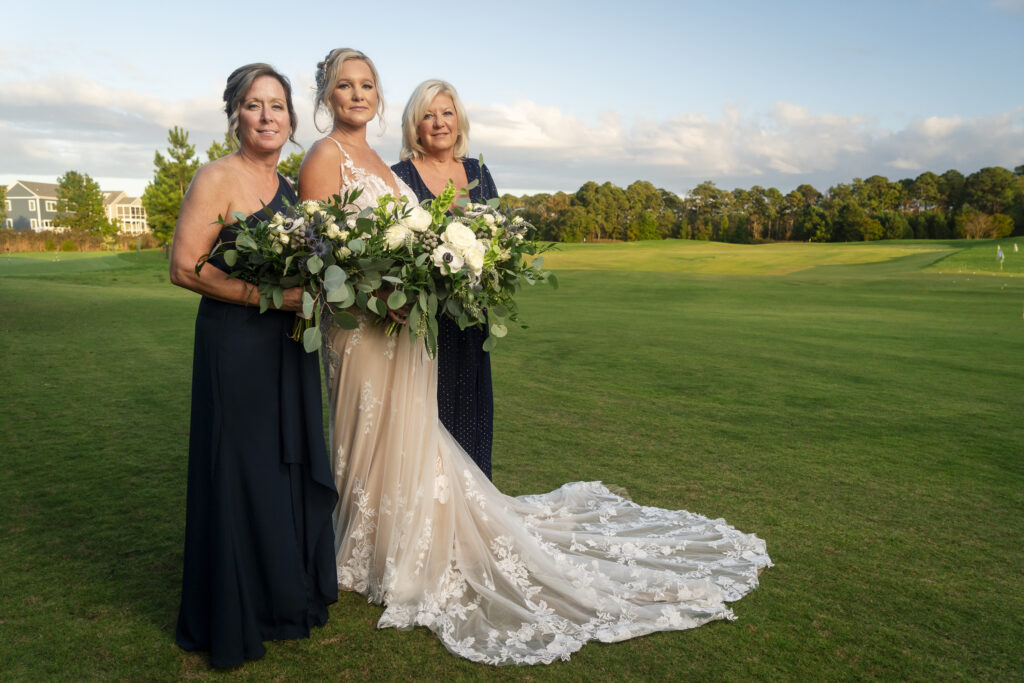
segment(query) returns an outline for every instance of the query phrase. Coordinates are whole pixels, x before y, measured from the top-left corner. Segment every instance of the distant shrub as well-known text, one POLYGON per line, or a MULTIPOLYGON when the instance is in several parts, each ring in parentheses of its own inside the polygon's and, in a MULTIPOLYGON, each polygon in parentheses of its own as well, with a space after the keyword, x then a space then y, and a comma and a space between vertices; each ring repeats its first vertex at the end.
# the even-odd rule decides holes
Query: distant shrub
POLYGON ((7 253, 14 252, 65 251, 90 251, 107 250, 134 251, 138 249, 149 249, 157 246, 156 240, 151 234, 135 235, 120 234, 112 236, 105 236, 94 232, 49 230, 43 231, 0 229, 0 251, 7 253))

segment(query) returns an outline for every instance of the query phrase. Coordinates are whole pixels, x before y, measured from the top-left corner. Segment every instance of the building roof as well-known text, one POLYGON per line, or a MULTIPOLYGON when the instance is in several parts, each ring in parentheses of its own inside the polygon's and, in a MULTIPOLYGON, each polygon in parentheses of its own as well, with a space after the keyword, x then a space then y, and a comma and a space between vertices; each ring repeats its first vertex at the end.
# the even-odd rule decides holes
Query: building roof
POLYGON ((55 183, 50 183, 27 181, 17 180, 15 184, 20 184, 35 194, 40 197, 56 198, 56 193, 59 186, 55 183))
POLYGON ((121 203, 125 197, 124 191, 116 190, 111 191, 103 191, 103 205, 107 206, 113 203, 121 203))

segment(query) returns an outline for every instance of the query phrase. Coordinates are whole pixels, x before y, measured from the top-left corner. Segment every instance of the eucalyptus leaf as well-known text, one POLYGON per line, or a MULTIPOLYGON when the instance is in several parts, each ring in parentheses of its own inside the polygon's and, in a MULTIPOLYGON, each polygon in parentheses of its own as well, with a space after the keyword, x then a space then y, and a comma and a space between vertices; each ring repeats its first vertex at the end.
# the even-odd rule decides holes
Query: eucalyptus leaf
POLYGON ((362 254, 365 249, 365 242, 361 239, 357 238, 349 241, 347 245, 352 252, 356 254, 362 254))
POLYGON ((387 275, 382 276, 382 280, 398 285, 402 285, 404 282, 403 278, 387 275))
POLYGON ((494 210, 499 209, 500 205, 500 199, 496 198, 488 199, 486 203, 488 207, 494 210))
POLYGON ((386 315, 386 308, 381 300, 375 296, 370 296, 367 301, 367 308, 371 311, 376 313, 381 316, 386 315))
POLYGON ((334 320, 337 325, 343 329, 348 330, 356 329, 359 325, 359 322, 355 315, 347 311, 339 311, 334 314, 334 320))
POLYGON ((429 253, 424 252, 415 258, 415 264, 417 268, 422 268, 430 257, 429 253))
POLYGON ((343 269, 336 265, 330 265, 325 269, 323 278, 324 286, 328 292, 337 288, 344 284, 347 279, 347 275, 343 269))
POLYGON ((487 352, 491 352, 494 348, 497 342, 497 337, 490 334, 483 343, 482 347, 483 351, 487 352))
POLYGON ((462 307, 456 300, 452 298, 445 299, 445 309, 450 316, 457 318, 462 312, 462 307))
POLYGON ((280 287, 274 287, 272 290, 272 297, 275 308, 280 309, 283 304, 283 289, 280 287))
POLYGON ((246 232, 239 232, 236 237, 236 245, 254 251, 258 249, 258 246, 254 239, 246 232))
POLYGON ((558 282, 557 278, 553 272, 548 272, 547 283, 554 289, 558 289, 558 282))
POLYGON ((270 306, 270 300, 266 294, 261 294, 260 299, 260 313, 262 314, 266 312, 270 306))
POLYGON ((474 189, 480 184, 479 179, 474 179, 467 184, 463 189, 467 191, 474 189))
POLYGON ((236 249, 232 249, 224 252, 224 259, 226 263, 229 267, 233 267, 237 263, 238 257, 238 253, 236 249))
POLYGON ((399 309, 406 303, 407 299, 405 292, 396 288, 389 296, 387 300, 387 307, 393 310, 399 309))
POLYGON ((325 296, 326 301, 333 303, 341 302, 354 295, 353 290, 347 283, 342 283, 337 286, 328 290, 325 296))
POLYGON ((244 221, 247 219, 247 215, 245 213, 238 211, 231 213, 231 217, 235 223, 239 223, 244 221))
POLYGON ((490 326, 490 334, 498 338, 502 338, 506 336, 508 331, 506 326, 502 324, 495 323, 490 326))
POLYGON ((305 330, 303 334, 303 347, 307 353, 313 353, 320 349, 321 343, 321 332, 319 328, 314 326, 305 330))
POLYGON ((356 300, 356 294, 353 290, 349 289, 348 295, 343 299, 337 303, 339 308, 348 308, 355 304, 356 300))
POLYGON ((306 266, 308 270, 311 274, 315 274, 319 272, 323 266, 323 262, 315 253, 308 258, 306 262, 306 266))
POLYGON ((493 317, 501 319, 505 318, 508 314, 508 309, 503 305, 499 304, 495 304, 490 308, 488 312, 493 317))
POLYGON ((532 261, 530 265, 532 269, 539 271, 543 269, 544 260, 542 256, 536 256, 532 261))
POLYGON ((309 318, 313 316, 314 300, 310 292, 304 290, 302 300, 302 312, 304 317, 309 318))

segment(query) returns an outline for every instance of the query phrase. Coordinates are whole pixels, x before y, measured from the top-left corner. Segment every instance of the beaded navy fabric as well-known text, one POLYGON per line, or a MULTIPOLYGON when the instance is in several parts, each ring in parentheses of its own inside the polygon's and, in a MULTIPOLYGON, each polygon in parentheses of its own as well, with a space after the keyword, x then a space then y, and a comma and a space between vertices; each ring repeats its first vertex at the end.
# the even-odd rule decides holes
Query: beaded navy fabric
MULTIPOLYGON (((437 397, 439 417, 442 423, 490 480, 492 476, 491 459, 493 413, 493 398, 489 354, 481 349, 487 335, 487 331, 476 327, 463 330, 448 316, 441 316, 439 320, 437 397)), ((488 168, 476 160, 466 158, 463 162, 468 181, 479 180, 479 184, 470 191, 471 202, 482 203, 499 195, 488 168)), ((435 197, 423 181, 411 161, 407 160, 392 166, 392 170, 412 189, 420 202, 435 197)))

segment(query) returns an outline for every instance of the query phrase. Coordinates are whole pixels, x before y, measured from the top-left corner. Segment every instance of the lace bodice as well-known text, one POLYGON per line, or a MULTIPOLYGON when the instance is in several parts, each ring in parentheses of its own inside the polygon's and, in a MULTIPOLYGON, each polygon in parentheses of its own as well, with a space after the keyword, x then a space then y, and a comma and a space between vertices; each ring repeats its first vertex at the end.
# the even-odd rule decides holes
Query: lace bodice
MULTIPOLYGON (((356 166, 350 156, 341 144, 332 137, 327 137, 337 146, 343 157, 341 165, 341 192, 357 188, 362 188, 363 192, 354 203, 359 209, 376 206, 378 198, 386 194, 395 195, 394 188, 384 178, 361 167, 356 166)), ((390 171, 394 184, 407 199, 413 204, 417 203, 416 195, 408 185, 392 171, 390 171)))

